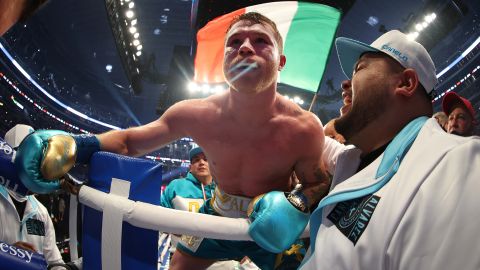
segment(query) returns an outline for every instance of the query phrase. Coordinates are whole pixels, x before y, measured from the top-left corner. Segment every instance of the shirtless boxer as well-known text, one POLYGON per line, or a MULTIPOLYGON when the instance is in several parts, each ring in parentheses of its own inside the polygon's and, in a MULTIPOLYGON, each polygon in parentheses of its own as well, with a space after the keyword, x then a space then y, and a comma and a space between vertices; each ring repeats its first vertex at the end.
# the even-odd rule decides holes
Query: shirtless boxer
POLYGON ((204 212, 234 217, 247 217, 246 209, 249 204, 251 222, 249 233, 255 242, 232 241, 234 246, 226 246, 228 241, 205 239, 186 239, 186 244, 174 256, 171 265, 172 269, 201 269, 207 267, 217 260, 247 255, 262 269, 272 269, 275 254, 290 246, 304 230, 309 218, 308 207, 317 202, 328 190, 330 182, 321 160, 324 141, 324 136, 321 123, 315 115, 302 109, 276 92, 278 73, 286 65, 286 58, 283 54, 283 41, 274 23, 258 13, 247 13, 233 20, 226 36, 223 69, 230 90, 202 99, 184 100, 173 105, 157 120, 145 125, 124 130, 116 130, 98 135, 73 135, 58 131, 41 131, 35 133, 22 143, 18 153, 17 162, 22 180, 30 179, 37 187, 61 177, 76 163, 87 163, 93 153, 100 150, 132 156, 140 156, 158 149, 174 140, 187 136, 196 141, 204 150, 209 159, 210 168, 217 182, 218 188, 213 199, 205 204, 204 212), (303 191, 297 190, 291 193, 284 193, 291 190, 291 176, 294 171, 303 187, 303 191), (188 248, 192 241, 194 248, 188 248), (64 145, 71 146, 70 151, 64 145), (59 154, 63 158, 55 159, 59 154), (235 205, 227 204, 234 201, 235 205), (48 149, 43 153, 48 143, 48 149))

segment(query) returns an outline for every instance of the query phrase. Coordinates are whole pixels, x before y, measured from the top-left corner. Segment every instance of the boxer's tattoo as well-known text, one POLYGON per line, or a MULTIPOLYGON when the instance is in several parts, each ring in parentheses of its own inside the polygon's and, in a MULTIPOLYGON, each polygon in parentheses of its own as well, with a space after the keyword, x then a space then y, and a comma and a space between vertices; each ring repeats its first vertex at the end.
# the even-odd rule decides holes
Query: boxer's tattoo
POLYGON ((323 169, 319 167, 313 172, 315 179, 318 181, 314 183, 302 184, 304 185, 303 192, 308 201, 310 206, 316 203, 322 199, 328 192, 330 185, 330 178, 323 169))

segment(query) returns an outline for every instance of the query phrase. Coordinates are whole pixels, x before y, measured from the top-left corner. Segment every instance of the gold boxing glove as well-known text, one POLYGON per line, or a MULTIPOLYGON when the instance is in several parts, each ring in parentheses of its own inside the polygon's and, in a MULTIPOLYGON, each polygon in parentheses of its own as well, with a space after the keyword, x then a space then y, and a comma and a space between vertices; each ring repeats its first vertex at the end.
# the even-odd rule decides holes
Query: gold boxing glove
POLYGON ((40 170, 44 178, 48 180, 55 180, 60 178, 66 174, 75 164, 77 152, 77 147, 75 141, 73 137, 69 135, 56 135, 49 138, 47 146, 44 152, 44 156, 41 165, 40 170))

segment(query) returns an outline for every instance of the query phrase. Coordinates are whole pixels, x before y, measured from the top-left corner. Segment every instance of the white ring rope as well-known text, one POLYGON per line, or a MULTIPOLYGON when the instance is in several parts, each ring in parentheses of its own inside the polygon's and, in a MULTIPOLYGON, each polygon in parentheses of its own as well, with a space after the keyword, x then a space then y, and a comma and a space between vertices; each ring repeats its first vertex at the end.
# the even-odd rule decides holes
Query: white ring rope
MULTIPOLYGON (((136 202, 117 195, 105 193, 84 185, 79 190, 79 200, 82 204, 102 212, 108 199, 110 206, 115 205, 115 210, 123 213, 123 221, 127 222, 137 227, 168 233, 190 235, 215 239, 249 241, 253 241, 248 233, 249 220, 244 218, 231 218, 190 212, 166 208, 138 201, 136 202)), ((309 224, 302 234, 301 238, 309 237, 309 224)))

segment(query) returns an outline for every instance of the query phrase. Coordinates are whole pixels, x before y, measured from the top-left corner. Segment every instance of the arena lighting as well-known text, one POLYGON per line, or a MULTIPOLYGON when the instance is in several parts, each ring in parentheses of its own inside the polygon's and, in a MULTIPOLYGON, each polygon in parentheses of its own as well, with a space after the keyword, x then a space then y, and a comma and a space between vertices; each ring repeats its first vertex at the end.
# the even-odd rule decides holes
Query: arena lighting
POLYGON ((194 82, 189 82, 187 86, 187 88, 190 92, 194 92, 196 90, 197 84, 194 82))
POLYGON ((192 81, 188 83, 186 88, 187 88, 189 92, 193 94, 197 94, 199 93, 203 95, 207 95, 219 93, 223 91, 227 90, 227 88, 225 84, 199 84, 195 82, 192 81))
MULTIPOLYGON (((46 114, 57 121, 69 127, 80 131, 84 133, 91 133, 67 122, 51 113, 44 108, 39 105, 30 98, 19 89, 6 77, 1 74, 3 79, 14 89, 22 96, 28 101, 31 103, 38 109, 42 112, 46 114)), ((18 106, 18 103, 16 103, 12 95, 12 99, 17 106, 18 106)), ((23 106, 19 108, 23 109, 23 106)))
POLYGON ((424 17, 424 21, 416 23, 415 26, 415 31, 408 33, 407 36, 410 40, 416 40, 420 34, 420 32, 426 29, 430 23, 434 21, 436 17, 436 13, 432 13, 424 17))
MULTIPOLYGON (((18 93, 22 96, 29 102, 35 106, 38 109, 53 119, 69 127, 84 133, 90 133, 90 132, 77 127, 77 126, 73 125, 49 112, 49 111, 35 102, 25 94, 14 84, 5 76, 1 73, 0 72, 0 77, 2 77, 11 87, 15 89, 17 93, 18 93)), ((12 95, 12 100, 15 102, 15 101, 12 95)), ((19 103, 15 103, 18 106, 19 103)), ((19 108, 23 109, 23 106, 19 108)))
POLYGON ((287 95, 284 95, 285 98, 291 101, 292 101, 297 104, 302 105, 305 103, 304 100, 297 96, 296 96, 292 98, 287 95))
POLYGON ((453 90, 461 85, 466 79, 470 77, 475 73, 480 70, 480 66, 476 66, 471 72, 466 75, 461 79, 448 88, 440 94, 435 97, 432 101, 432 103, 433 103, 440 99, 447 93, 453 90))
MULTIPOLYGON (((141 51, 137 51, 136 54, 137 56, 141 56, 142 52, 141 51)), ((138 70, 137 71, 138 73, 138 70)))
POLYGON ((21 109, 22 111, 24 108, 24 106, 17 101, 15 99, 13 95, 12 94, 11 99, 15 105, 21 109))
POLYGON ((437 74, 437 78, 439 78, 447 72, 459 62, 475 48, 480 42, 480 37, 478 37, 462 54, 444 69, 439 73, 437 74))
POLYGON ((137 48, 142 43, 139 39, 140 35, 137 28, 139 23, 135 9, 134 11, 135 6, 134 2, 129 0, 123 0, 126 4, 122 6, 120 0, 105 0, 106 7, 109 21, 113 34, 118 53, 121 59, 122 65, 131 87, 134 94, 140 94, 142 90, 141 76, 139 67, 140 63, 138 57, 142 55, 137 48))
POLYGON ((407 36, 410 40, 414 40, 419 36, 419 32, 415 32, 407 34, 407 36))
POLYGON ((13 58, 10 54, 4 47, 2 43, 0 41, 0 50, 2 50, 7 57, 14 65, 21 74, 25 76, 33 85, 45 95, 58 105, 62 107, 63 108, 68 110, 74 114, 83 118, 84 118, 89 121, 105 127, 107 127, 111 129, 122 129, 118 127, 98 120, 87 116, 86 118, 84 117, 85 115, 79 112, 65 104, 60 101, 54 97, 34 80, 31 77, 13 58))
POLYGON ((185 160, 172 158, 168 158, 156 156, 155 156, 148 155, 144 157, 151 159, 152 160, 160 160, 164 162, 166 161, 173 162, 178 162, 184 164, 190 164, 190 162, 189 160, 185 160))
MULTIPOLYGON (((15 89, 17 93, 18 93, 31 103, 38 109, 52 118, 73 129, 78 130, 83 133, 88 133, 88 134, 92 133, 88 131, 71 124, 49 112, 47 109, 39 105, 24 93, 11 81, 2 73, 0 71, 0 77, 4 79, 11 87, 15 89)), ((176 159, 163 158, 154 156, 145 156, 154 160, 162 159, 160 160, 167 160, 172 162, 177 161, 184 163, 184 162, 191 163, 188 160, 176 159)), ((184 137, 178 140, 181 141, 188 142, 193 148, 198 146, 190 137, 184 137)), ((0 102, 0 106, 3 106, 4 104, 0 102)), ((13 96, 10 98, 15 101, 13 96)), ((1 42, 0 45, 1 47, 1 42)))

